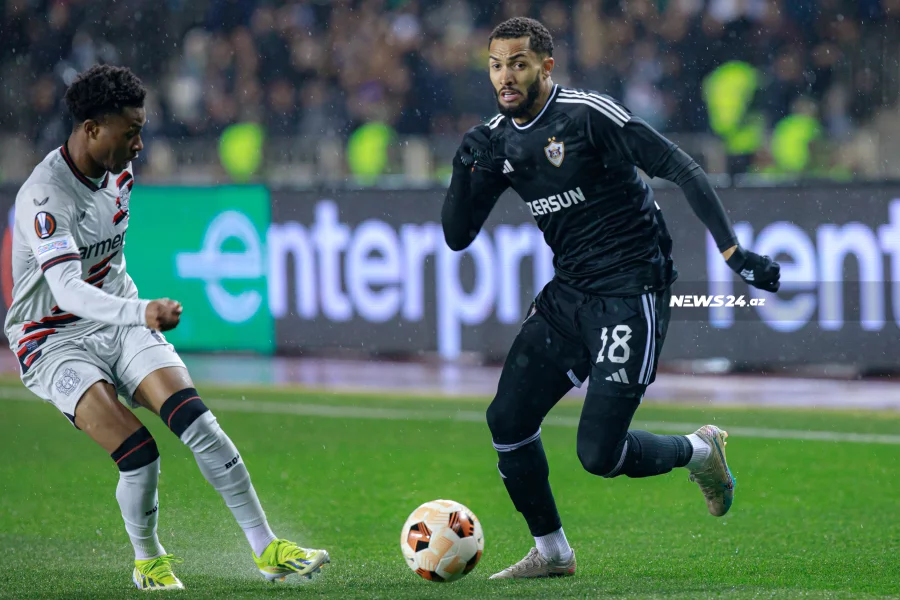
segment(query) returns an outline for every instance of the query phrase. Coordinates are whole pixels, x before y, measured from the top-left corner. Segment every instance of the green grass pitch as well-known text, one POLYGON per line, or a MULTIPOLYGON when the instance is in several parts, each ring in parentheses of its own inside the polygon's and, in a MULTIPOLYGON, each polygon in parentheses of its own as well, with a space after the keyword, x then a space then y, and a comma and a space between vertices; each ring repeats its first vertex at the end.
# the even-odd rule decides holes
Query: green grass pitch
MULTIPOLYGON (((578 573, 574 578, 511 582, 488 581, 488 576, 522 557, 533 542, 500 483, 487 426, 477 417, 486 408, 487 399, 431 399, 267 389, 221 389, 201 385, 202 394, 240 450, 276 534, 332 553, 332 565, 311 583, 270 585, 256 573, 246 541, 218 495, 202 478, 189 452, 147 411, 137 411, 157 439, 162 457, 159 534, 167 550, 186 560, 176 571, 188 589, 173 595, 188 598, 747 598, 870 598, 900 594, 900 444, 804 440, 731 434, 727 450, 737 485, 734 509, 721 520, 709 515, 699 491, 682 468, 666 476, 640 480, 596 478, 581 470, 574 448, 578 402, 565 400, 544 426, 543 439, 551 463, 551 478, 568 538, 578 553, 578 573), (400 529, 407 515, 421 502, 446 497, 466 504, 482 520, 486 542, 484 559, 470 576, 449 585, 420 580, 406 567, 399 550, 400 529)), ((141 595, 131 584, 132 555, 114 496, 117 473, 109 457, 48 404, 30 400, 18 380, 0 380, 0 464, 0 598, 129 598, 141 595)), ((698 426, 710 421, 724 427, 900 435, 900 417, 897 413, 773 410, 646 404, 638 413, 637 421, 698 426)))

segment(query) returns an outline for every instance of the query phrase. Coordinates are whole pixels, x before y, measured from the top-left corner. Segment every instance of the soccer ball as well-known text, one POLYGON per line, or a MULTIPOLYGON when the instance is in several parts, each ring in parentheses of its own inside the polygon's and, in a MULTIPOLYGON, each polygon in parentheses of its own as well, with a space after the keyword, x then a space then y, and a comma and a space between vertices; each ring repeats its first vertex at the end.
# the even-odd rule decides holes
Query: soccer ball
POLYGON ((436 500, 420 505, 406 520, 401 533, 401 549, 408 566, 417 574, 428 581, 439 582, 450 582, 462 578, 476 567, 482 555, 484 547, 484 538, 481 525, 475 515, 466 506, 451 500, 436 500))

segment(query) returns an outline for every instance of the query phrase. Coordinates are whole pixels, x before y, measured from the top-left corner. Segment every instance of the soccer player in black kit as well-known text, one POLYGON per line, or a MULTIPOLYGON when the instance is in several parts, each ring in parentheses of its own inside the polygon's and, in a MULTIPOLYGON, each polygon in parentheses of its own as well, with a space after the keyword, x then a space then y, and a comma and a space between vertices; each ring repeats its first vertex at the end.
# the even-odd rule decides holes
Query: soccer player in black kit
POLYGON ((515 508, 524 516, 536 545, 523 559, 491 578, 521 578, 574 575, 576 557, 565 536, 549 483, 549 468, 540 437, 542 419, 567 392, 590 377, 577 434, 577 453, 585 470, 603 477, 648 477, 685 466, 701 489, 711 514, 722 517, 733 504, 734 482, 723 453, 727 433, 710 424, 689 435, 658 435, 628 428, 648 385, 653 382, 668 323, 670 286, 677 276, 671 256, 672 245, 661 212, 637 169, 679 184, 694 212, 711 233, 728 265, 748 284, 774 293, 779 288, 780 268, 776 262, 742 248, 705 173, 689 156, 609 96, 553 84, 552 36, 542 24, 529 18, 512 18, 496 27, 490 37, 489 69, 500 113, 486 124, 468 130, 453 160, 453 175, 442 210, 444 236, 451 250, 462 251, 473 241, 502 192, 511 186, 529 207, 554 254, 555 277, 538 294, 508 354, 487 419, 499 460, 498 469, 515 508))

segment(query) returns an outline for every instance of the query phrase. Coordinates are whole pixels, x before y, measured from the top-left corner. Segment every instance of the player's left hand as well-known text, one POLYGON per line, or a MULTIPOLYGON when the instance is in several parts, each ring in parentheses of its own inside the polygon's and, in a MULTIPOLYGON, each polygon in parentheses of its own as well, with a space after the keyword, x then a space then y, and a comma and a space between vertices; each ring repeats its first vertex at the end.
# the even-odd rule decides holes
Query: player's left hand
POLYGON ((780 265, 768 256, 762 256, 738 246, 726 262, 729 267, 739 275, 746 284, 770 292, 777 292, 780 286, 780 265))
POLYGON ((490 129, 485 125, 477 125, 468 130, 464 135, 462 142, 456 153, 455 159, 463 166, 474 171, 476 164, 481 168, 491 170, 492 157, 491 152, 490 129))

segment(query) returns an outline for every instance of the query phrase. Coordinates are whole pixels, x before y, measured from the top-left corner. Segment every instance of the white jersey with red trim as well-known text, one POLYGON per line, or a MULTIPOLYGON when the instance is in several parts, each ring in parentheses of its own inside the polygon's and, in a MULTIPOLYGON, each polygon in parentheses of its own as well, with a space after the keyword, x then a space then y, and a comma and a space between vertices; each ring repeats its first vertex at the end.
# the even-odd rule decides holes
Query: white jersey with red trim
POLYGON ((144 317, 140 312, 137 288, 127 272, 123 252, 129 219, 128 204, 134 181, 130 162, 122 173, 115 175, 108 173, 97 184, 76 169, 65 146, 50 153, 34 170, 16 196, 12 249, 13 297, 5 322, 5 332, 13 350, 18 356, 24 374, 45 351, 58 343, 96 331, 108 323, 140 325, 144 317), (59 274, 71 271, 73 261, 80 261, 82 282, 77 280, 77 270, 71 281, 58 283, 59 274), (59 305, 83 307, 81 316, 62 310, 59 305), (54 297, 49 280, 55 282, 58 297, 54 297), (87 318, 83 315, 98 315, 102 320, 87 318), (46 274, 51 267, 55 269, 53 278, 46 274), (104 293, 100 293, 83 284, 90 284, 104 293), (101 316, 116 315, 108 321, 101 316))

